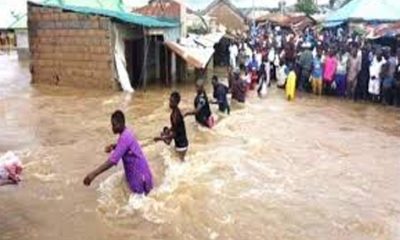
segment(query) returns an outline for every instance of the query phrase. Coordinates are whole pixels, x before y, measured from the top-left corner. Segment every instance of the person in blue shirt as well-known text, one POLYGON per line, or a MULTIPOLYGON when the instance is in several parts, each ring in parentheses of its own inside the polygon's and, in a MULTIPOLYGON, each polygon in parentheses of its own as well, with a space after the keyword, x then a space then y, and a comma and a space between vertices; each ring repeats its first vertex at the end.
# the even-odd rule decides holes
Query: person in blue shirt
POLYGON ((247 67, 248 71, 250 71, 254 70, 258 71, 258 68, 259 64, 256 58, 256 56, 257 55, 253 54, 252 59, 248 64, 247 67))
POLYGON ((214 121, 206 92, 204 88, 204 79, 199 79, 196 84, 196 88, 197 94, 194 101, 194 110, 188 112, 184 114, 184 117, 194 115, 197 122, 198 123, 202 126, 206 127, 211 128, 214 126, 214 121))
POLYGON ((317 54, 313 59, 312 68, 312 72, 311 77, 313 93, 317 95, 322 95, 322 85, 323 87, 322 74, 322 56, 321 52, 318 48, 317 53, 317 54))
POLYGON ((390 73, 390 63, 388 62, 382 66, 381 74, 382 80, 381 86, 382 84, 382 93, 381 91, 382 96, 382 100, 384 105, 392 105, 393 103, 393 92, 394 80, 390 73))
POLYGON ((223 84, 219 82, 218 77, 214 75, 212 78, 213 92, 214 101, 211 101, 212 104, 218 104, 219 110, 220 112, 230 114, 230 107, 228 101, 227 95, 229 91, 229 88, 223 84))

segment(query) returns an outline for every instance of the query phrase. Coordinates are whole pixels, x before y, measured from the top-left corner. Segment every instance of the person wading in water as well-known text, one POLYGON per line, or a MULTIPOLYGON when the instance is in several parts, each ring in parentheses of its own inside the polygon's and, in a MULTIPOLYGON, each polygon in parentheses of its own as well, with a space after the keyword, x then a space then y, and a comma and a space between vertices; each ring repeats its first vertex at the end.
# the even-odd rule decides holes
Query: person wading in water
POLYGON ((208 98, 204 89, 204 82, 203 80, 199 80, 196 84, 197 94, 195 98, 194 103, 195 110, 185 113, 185 117, 188 116, 195 115, 195 118, 197 122, 201 125, 205 127, 212 128, 214 125, 214 120, 211 112, 208 98))
POLYGON ((111 118, 112 130, 114 134, 118 134, 119 136, 117 144, 111 144, 105 148, 105 153, 111 153, 109 159, 106 161, 96 169, 87 175, 83 181, 84 185, 89 186, 94 179, 99 175, 108 170, 112 167, 117 165, 122 158, 126 179, 130 189, 134 193, 147 195, 152 190, 153 186, 152 175, 147 161, 135 136, 125 125, 125 117, 122 111, 118 110, 112 114, 111 118))
POLYGON ((172 111, 170 116, 171 128, 165 127, 163 131, 159 137, 154 138, 154 141, 158 142, 159 141, 163 141, 169 145, 173 139, 175 143, 175 149, 178 154, 181 161, 185 161, 185 156, 188 149, 189 144, 186 133, 186 129, 185 125, 184 118, 178 106, 180 102, 181 98, 180 94, 177 92, 173 92, 170 97, 169 101, 169 105, 172 111))
POLYGON ((230 106, 229 106, 227 94, 229 93, 229 88, 223 84, 224 83, 219 82, 218 77, 214 75, 212 78, 212 83, 214 91, 213 90, 213 95, 214 99, 216 100, 210 103, 214 104, 218 104, 219 111, 222 113, 225 113, 230 114, 230 106))

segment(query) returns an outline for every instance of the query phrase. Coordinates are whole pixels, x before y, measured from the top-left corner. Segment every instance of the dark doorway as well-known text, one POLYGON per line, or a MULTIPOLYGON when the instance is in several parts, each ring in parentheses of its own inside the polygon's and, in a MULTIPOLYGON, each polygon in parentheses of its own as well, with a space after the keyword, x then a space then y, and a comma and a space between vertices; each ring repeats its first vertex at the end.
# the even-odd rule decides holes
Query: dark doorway
POLYGON ((144 59, 144 39, 137 39, 133 40, 125 40, 125 54, 127 66, 127 69, 131 84, 134 89, 139 88, 143 85, 143 81, 144 59))
POLYGON ((169 59, 171 58, 164 44, 164 40, 163 36, 155 36, 147 36, 147 51, 146 48, 145 39, 125 40, 125 54, 128 74, 133 88, 138 88, 145 87, 144 79, 146 76, 146 85, 154 83, 169 85, 171 68, 169 59), (147 59, 147 64, 144 63, 145 59, 147 59), (144 56, 147 52, 147 58, 144 56))

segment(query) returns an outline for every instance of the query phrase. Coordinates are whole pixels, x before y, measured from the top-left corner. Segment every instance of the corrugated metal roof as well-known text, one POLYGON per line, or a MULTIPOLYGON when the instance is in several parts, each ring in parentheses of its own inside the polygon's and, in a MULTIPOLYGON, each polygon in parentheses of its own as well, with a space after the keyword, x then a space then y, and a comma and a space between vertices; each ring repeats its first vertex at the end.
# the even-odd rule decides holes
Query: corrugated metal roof
MULTIPOLYGON (((178 2, 174 0, 153 0, 155 1, 150 1, 147 5, 137 8, 133 8, 132 11, 143 15, 150 16, 159 17, 163 17, 179 19, 181 14, 181 3, 178 2)), ((190 14, 194 14, 194 11, 189 8, 185 5, 186 13, 190 14)))
POLYGON ((212 2, 202 11, 203 15, 208 15, 208 13, 217 7, 221 4, 221 5, 225 5, 238 15, 245 20, 247 17, 233 4, 231 0, 215 0, 212 2))
POLYGON ((134 9, 133 10, 132 12, 135 12, 143 15, 157 17, 166 17, 170 18, 179 19, 181 14, 181 5, 178 3, 172 0, 164 0, 160 1, 154 1, 143 7, 134 9))
POLYGON ((389 37, 392 38, 400 36, 400 22, 395 22, 397 23, 385 24, 381 24, 373 26, 369 26, 367 29, 369 28, 369 33, 367 36, 367 38, 372 39, 376 39, 385 37, 389 37))
POLYGON ((19 18, 19 16, 24 14, 25 12, 26 14, 26 0, 0 0, 0 29, 6 29, 19 18))
POLYGON ((148 16, 161 17, 166 17, 175 19, 179 19, 181 14, 181 12, 180 14, 181 8, 180 4, 174 1, 159 1, 155 2, 152 2, 145 6, 140 8, 135 9, 131 12, 135 12, 144 15, 148 16))
POLYGON ((7 10, 4 10, 0 11, 0 29, 7 29, 9 25, 13 23, 16 19, 11 13, 11 12, 7 10))
POLYGON ((27 29, 27 17, 26 13, 24 14, 20 14, 22 15, 18 16, 16 20, 7 27, 10 29, 27 29))
POLYGON ((172 41, 165 41, 165 45, 172 51, 178 55, 186 62, 190 65, 196 68, 200 69, 204 69, 207 65, 211 58, 214 53, 214 45, 221 40, 225 33, 213 33, 211 34, 203 35, 191 34, 186 38, 181 38, 179 43, 172 41))
MULTIPOLYGON (((86 1, 78 0, 51 0, 44 3, 29 1, 29 4, 50 7, 55 7, 70 11, 87 14, 91 14, 100 15, 113 18, 127 23, 138 25, 146 27, 161 28, 169 28, 178 27, 179 23, 175 21, 155 18, 127 12, 125 12, 122 7, 119 11, 118 8, 118 4, 114 6, 115 10, 111 10, 107 9, 107 5, 103 5, 98 3, 96 4, 93 2, 100 2, 96 0, 84 0, 86 1), (78 4, 80 5, 70 5, 62 3, 63 2, 69 3, 69 2, 78 4)), ((119 1, 113 1, 118 3, 119 1)))

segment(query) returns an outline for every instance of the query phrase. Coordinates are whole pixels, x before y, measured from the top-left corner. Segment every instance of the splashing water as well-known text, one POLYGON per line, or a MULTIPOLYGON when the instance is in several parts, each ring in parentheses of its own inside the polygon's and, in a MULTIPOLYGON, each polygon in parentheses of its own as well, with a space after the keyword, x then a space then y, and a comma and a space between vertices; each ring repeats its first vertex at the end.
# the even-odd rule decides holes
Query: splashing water
MULTIPOLYGON (((181 163, 168 146, 150 142, 169 121, 168 101, 170 90, 154 87, 145 92, 138 91, 133 95, 98 91, 29 85, 28 70, 0 55, 0 153, 13 150, 26 166, 20 186, 0 188, 0 239, 37 240, 83 240, 135 239, 154 240, 253 239, 318 240, 399 239, 398 223, 400 218, 399 176, 400 120, 399 110, 326 98, 299 95, 295 102, 288 103, 280 90, 270 89, 267 100, 251 97, 245 105, 232 103, 231 116, 220 115, 214 129, 199 128, 193 118, 185 118, 190 144, 186 162, 181 163), (108 158, 102 148, 116 139, 110 131, 109 115, 116 109, 124 110, 129 124, 141 142, 154 174, 155 188, 148 196, 132 195, 126 185, 121 166, 99 177, 90 188, 83 186, 82 180, 87 173, 108 158)), ((193 86, 178 88, 182 96, 181 108, 184 113, 193 107, 193 86)))

